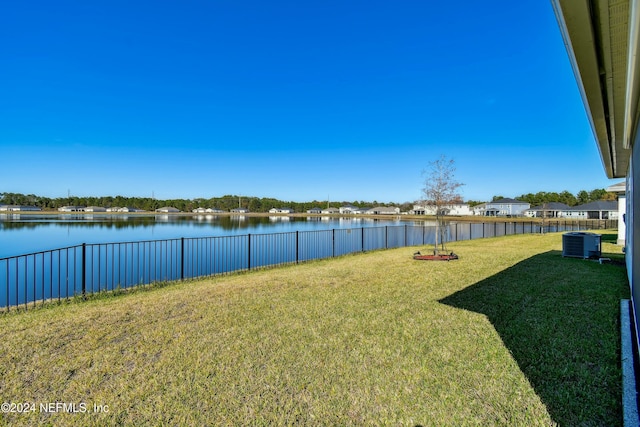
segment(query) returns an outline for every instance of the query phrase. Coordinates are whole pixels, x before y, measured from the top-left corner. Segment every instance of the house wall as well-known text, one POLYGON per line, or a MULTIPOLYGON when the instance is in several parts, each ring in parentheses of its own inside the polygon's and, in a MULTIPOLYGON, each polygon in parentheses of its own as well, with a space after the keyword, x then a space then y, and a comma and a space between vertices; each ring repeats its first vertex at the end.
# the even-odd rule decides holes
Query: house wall
POLYGON ((507 216, 509 215, 514 216, 518 216, 523 215, 525 211, 531 207, 529 204, 493 203, 486 203, 486 210, 493 209, 499 210, 498 216, 507 216))
POLYGON ((617 245, 624 245, 626 237, 626 224, 624 220, 623 220, 626 216, 626 195, 620 195, 618 198, 618 234, 617 245))
POLYGON ((627 197, 626 226, 626 242, 625 251, 626 255, 627 271, 632 297, 632 304, 635 316, 636 339, 638 339, 640 304, 640 285, 636 286, 634 279, 640 275, 640 261, 634 262, 635 257, 635 248, 640 246, 640 219, 635 217, 635 211, 640 209, 640 188, 635 183, 640 181, 640 150, 638 149, 640 136, 636 132, 635 144, 633 145, 629 170, 627 176, 627 189, 626 193, 627 197))

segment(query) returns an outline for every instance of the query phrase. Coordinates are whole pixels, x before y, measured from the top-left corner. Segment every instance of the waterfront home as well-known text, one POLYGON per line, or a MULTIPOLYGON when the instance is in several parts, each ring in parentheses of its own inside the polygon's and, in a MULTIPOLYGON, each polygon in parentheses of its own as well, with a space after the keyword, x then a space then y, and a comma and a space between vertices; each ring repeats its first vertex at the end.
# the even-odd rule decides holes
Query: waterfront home
POLYGON ((573 207, 565 212, 564 217, 574 219, 596 219, 603 220, 607 219, 614 220, 618 219, 618 203, 615 201, 607 201, 602 200, 593 202, 573 207))
POLYGON ((322 213, 322 209, 318 208, 312 208, 306 211, 306 212, 310 214, 320 214, 322 213))
POLYGON ((85 207, 83 206, 65 206, 58 208, 58 211, 63 212, 80 212, 84 211, 85 207))
POLYGON ((472 209, 473 215, 483 216, 485 215, 486 207, 487 204, 485 203, 480 203, 482 204, 475 205, 472 209))
POLYGON ((240 213, 245 214, 243 213, 248 213, 250 212, 248 208, 235 208, 230 211, 233 213, 240 213))
POLYGON ((12 212, 25 211, 41 211, 41 208, 35 206, 15 205, 0 205, 0 211, 8 211, 12 212))
MULTIPOLYGON (((450 203, 442 206, 440 214, 443 215, 453 215, 462 216, 471 215, 472 213, 468 204, 462 203, 450 203)), ((436 206, 422 205, 414 205, 414 206, 411 212, 415 215, 436 215, 436 206)))
POLYGON ((514 199, 504 198, 502 199, 486 203, 486 207, 484 213, 485 216, 503 216, 508 217, 519 216, 523 216, 525 211, 530 208, 530 203, 521 201, 514 199))
POLYGON ((379 207, 375 207, 365 211, 366 214, 377 215, 396 215, 400 214, 400 208, 396 207, 385 207, 381 206, 379 207))
POLYGON ((569 206, 563 203, 555 202, 550 202, 534 207, 532 207, 524 211, 524 216, 532 218, 561 218, 566 216, 566 212, 570 211, 571 209, 569 206))
POLYGON ((269 210, 269 213, 273 213, 290 214, 294 213, 294 210, 291 208, 273 208, 269 210))
POLYGON ((352 205, 344 205, 346 206, 341 206, 339 209, 339 213, 342 214, 353 214, 357 212, 359 212, 359 208, 356 207, 352 205))
POLYGON ((107 210, 106 208, 97 206, 89 206, 84 209, 85 212, 106 212, 107 210))
POLYGON ((197 208, 196 208, 191 211, 194 213, 206 213, 207 210, 205 208, 201 207, 197 208))
POLYGON ((330 207, 331 208, 324 209, 320 212, 323 214, 336 214, 340 213, 340 210, 338 208, 334 208, 330 207))
POLYGON ((208 213, 224 213, 225 211, 220 209, 214 208, 207 208, 205 212, 208 213))
POLYGON ((367 212, 370 208, 364 207, 366 208, 361 208, 351 205, 347 205, 339 208, 339 213, 344 214, 362 214, 367 212))
POLYGON ((168 207, 162 207, 155 210, 156 212, 167 213, 177 213, 181 211, 176 208, 166 206, 168 207))

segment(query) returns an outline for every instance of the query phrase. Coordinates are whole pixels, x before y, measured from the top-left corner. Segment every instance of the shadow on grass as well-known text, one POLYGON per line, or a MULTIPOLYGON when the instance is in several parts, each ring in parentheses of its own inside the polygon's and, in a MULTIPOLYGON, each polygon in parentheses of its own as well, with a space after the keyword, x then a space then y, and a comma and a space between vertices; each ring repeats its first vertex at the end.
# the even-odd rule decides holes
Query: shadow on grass
POLYGON ((481 313, 487 316, 554 420, 560 425, 621 425, 621 375, 619 365, 620 334, 619 329, 619 300, 629 297, 625 268, 618 265, 606 265, 594 261, 561 257, 560 251, 551 251, 525 260, 497 274, 447 297, 439 302, 458 308, 481 313))

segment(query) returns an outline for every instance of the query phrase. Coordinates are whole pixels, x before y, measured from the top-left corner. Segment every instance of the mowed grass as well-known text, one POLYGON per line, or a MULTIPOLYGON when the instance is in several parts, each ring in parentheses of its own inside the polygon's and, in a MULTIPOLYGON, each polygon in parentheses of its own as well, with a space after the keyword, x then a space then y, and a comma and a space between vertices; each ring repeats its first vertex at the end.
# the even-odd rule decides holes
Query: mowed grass
MULTIPOLYGON (((35 411, 0 414, 0 423, 15 425, 419 425, 620 425, 619 299, 629 297, 624 267, 561 257, 561 234, 501 237, 450 244, 461 259, 450 262, 414 261, 411 254, 424 247, 395 249, 183 283, 106 298, 0 315, 0 396, 3 402, 34 402, 35 411), (74 403, 80 412, 44 411, 39 405, 54 402, 74 403), (106 406, 109 411, 93 412, 94 405, 106 406)), ((604 242, 603 252, 620 254, 620 248, 604 242)))

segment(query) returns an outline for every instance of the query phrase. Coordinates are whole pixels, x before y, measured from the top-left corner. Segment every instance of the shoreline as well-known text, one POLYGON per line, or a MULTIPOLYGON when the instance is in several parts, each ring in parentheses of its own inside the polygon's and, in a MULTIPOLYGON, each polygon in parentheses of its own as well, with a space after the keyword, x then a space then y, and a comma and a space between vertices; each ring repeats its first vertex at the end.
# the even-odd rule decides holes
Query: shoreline
MULTIPOLYGON (((0 211, 0 219, 5 216, 23 215, 28 216, 49 216, 53 215, 60 216, 131 216, 161 216, 189 217, 212 216, 245 217, 279 217, 302 218, 314 217, 339 218, 362 218, 382 220, 411 221, 436 221, 436 215, 391 214, 385 215, 357 214, 325 214, 295 213, 291 214, 281 213, 256 212, 240 213, 230 212, 208 213, 180 212, 154 212, 150 211, 128 212, 62 212, 55 210, 44 210, 40 211, 0 211)), ((443 221, 474 222, 533 222, 537 223, 546 222, 612 221, 614 220, 558 218, 517 217, 482 216, 466 215, 468 216, 444 216, 443 221)))

